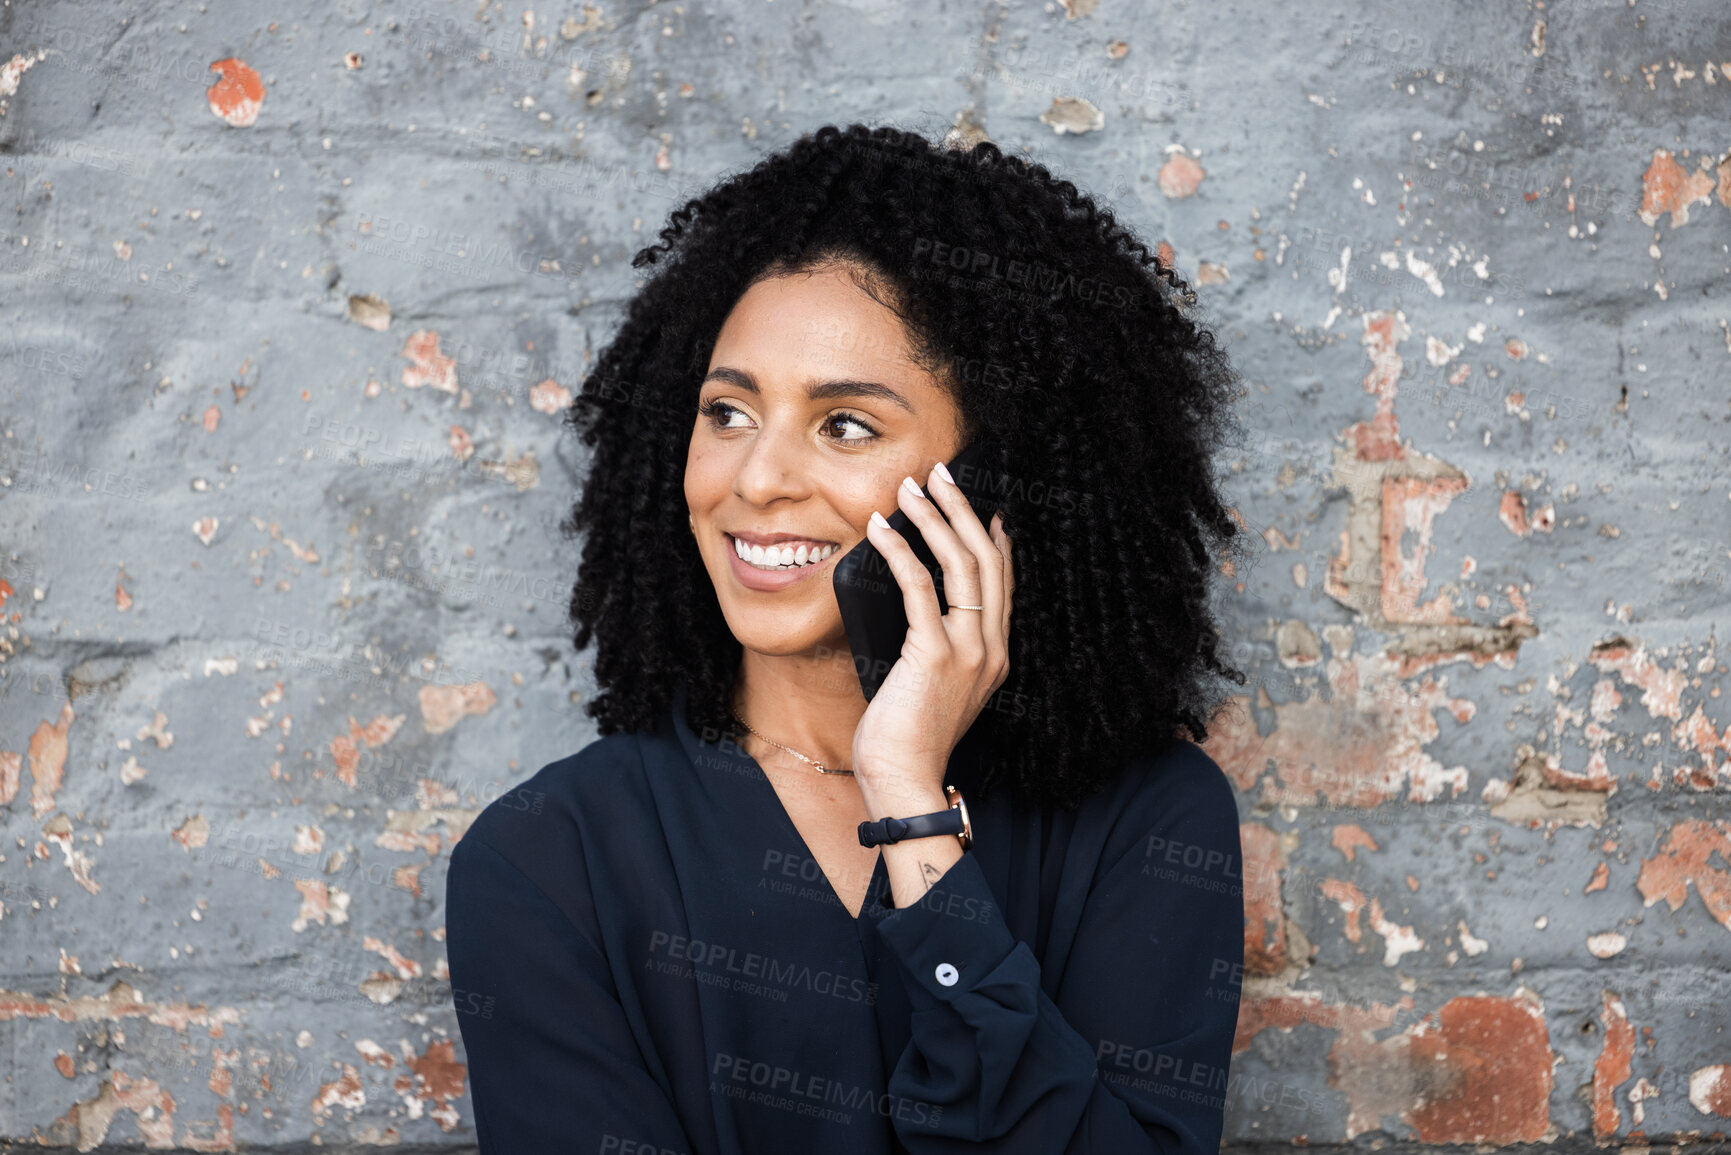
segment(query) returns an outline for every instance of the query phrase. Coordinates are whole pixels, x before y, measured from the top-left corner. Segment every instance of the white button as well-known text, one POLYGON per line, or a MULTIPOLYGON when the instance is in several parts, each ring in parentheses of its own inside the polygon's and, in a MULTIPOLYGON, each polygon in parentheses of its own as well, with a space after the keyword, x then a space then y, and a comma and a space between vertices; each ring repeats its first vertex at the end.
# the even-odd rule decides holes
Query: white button
POLYGON ((946 962, 938 965, 935 971, 935 977, 940 984, 947 987, 955 985, 958 980, 959 973, 953 965, 946 962))

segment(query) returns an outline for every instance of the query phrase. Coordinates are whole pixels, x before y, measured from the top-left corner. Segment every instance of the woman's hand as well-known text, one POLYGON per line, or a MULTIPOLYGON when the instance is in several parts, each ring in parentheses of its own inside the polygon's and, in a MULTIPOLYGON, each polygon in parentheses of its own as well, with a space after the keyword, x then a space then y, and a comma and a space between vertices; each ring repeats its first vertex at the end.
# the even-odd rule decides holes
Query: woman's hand
POLYGON ((902 817, 944 808, 943 780, 951 752, 1008 674, 1008 638, 1014 582, 1010 542, 1002 529, 1002 513, 994 515, 989 532, 940 462, 926 482, 937 506, 908 478, 898 490, 898 502, 942 565, 948 612, 940 615, 934 582, 905 539, 875 514, 866 535, 887 561, 903 592, 909 628, 899 657, 863 715, 854 735, 852 754, 858 784, 873 819, 887 816, 902 817), (956 606, 983 606, 983 610, 960 609, 956 606))

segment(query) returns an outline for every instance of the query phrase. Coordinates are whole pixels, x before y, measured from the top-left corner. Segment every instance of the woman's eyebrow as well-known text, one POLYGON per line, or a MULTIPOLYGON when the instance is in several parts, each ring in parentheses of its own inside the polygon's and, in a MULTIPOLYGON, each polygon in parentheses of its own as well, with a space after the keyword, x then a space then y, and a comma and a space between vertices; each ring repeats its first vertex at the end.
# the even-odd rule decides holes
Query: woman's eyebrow
MULTIPOLYGON (((900 394, 882 383, 854 380, 832 380, 812 383, 807 386, 807 398, 814 401, 848 397, 874 397, 895 404, 912 414, 913 406, 900 394)), ((723 381, 752 394, 761 394, 752 374, 745 371, 722 366, 711 370, 703 381, 723 381)))

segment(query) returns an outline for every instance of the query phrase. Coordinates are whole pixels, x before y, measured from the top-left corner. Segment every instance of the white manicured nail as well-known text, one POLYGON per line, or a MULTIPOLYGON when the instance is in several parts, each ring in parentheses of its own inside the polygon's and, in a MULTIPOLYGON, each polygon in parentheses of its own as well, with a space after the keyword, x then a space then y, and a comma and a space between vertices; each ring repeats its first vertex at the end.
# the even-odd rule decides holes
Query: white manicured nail
POLYGON ((880 513, 874 510, 871 516, 871 522, 879 527, 888 528, 888 521, 880 513))
POLYGON ((955 484, 954 480, 944 463, 938 462, 934 467, 934 471, 947 482, 951 484, 955 484))

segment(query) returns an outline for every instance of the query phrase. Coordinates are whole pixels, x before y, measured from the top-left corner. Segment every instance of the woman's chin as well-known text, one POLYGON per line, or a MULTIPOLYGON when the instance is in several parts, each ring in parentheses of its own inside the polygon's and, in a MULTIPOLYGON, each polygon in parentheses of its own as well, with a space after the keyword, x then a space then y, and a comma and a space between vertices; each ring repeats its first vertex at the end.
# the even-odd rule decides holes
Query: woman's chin
POLYGON ((744 649, 763 657, 785 658, 834 659, 852 664, 852 652, 838 612, 832 604, 830 610, 833 620, 829 622, 811 621, 793 627, 787 620, 787 615, 774 616, 757 612, 727 617, 729 628, 744 649))

